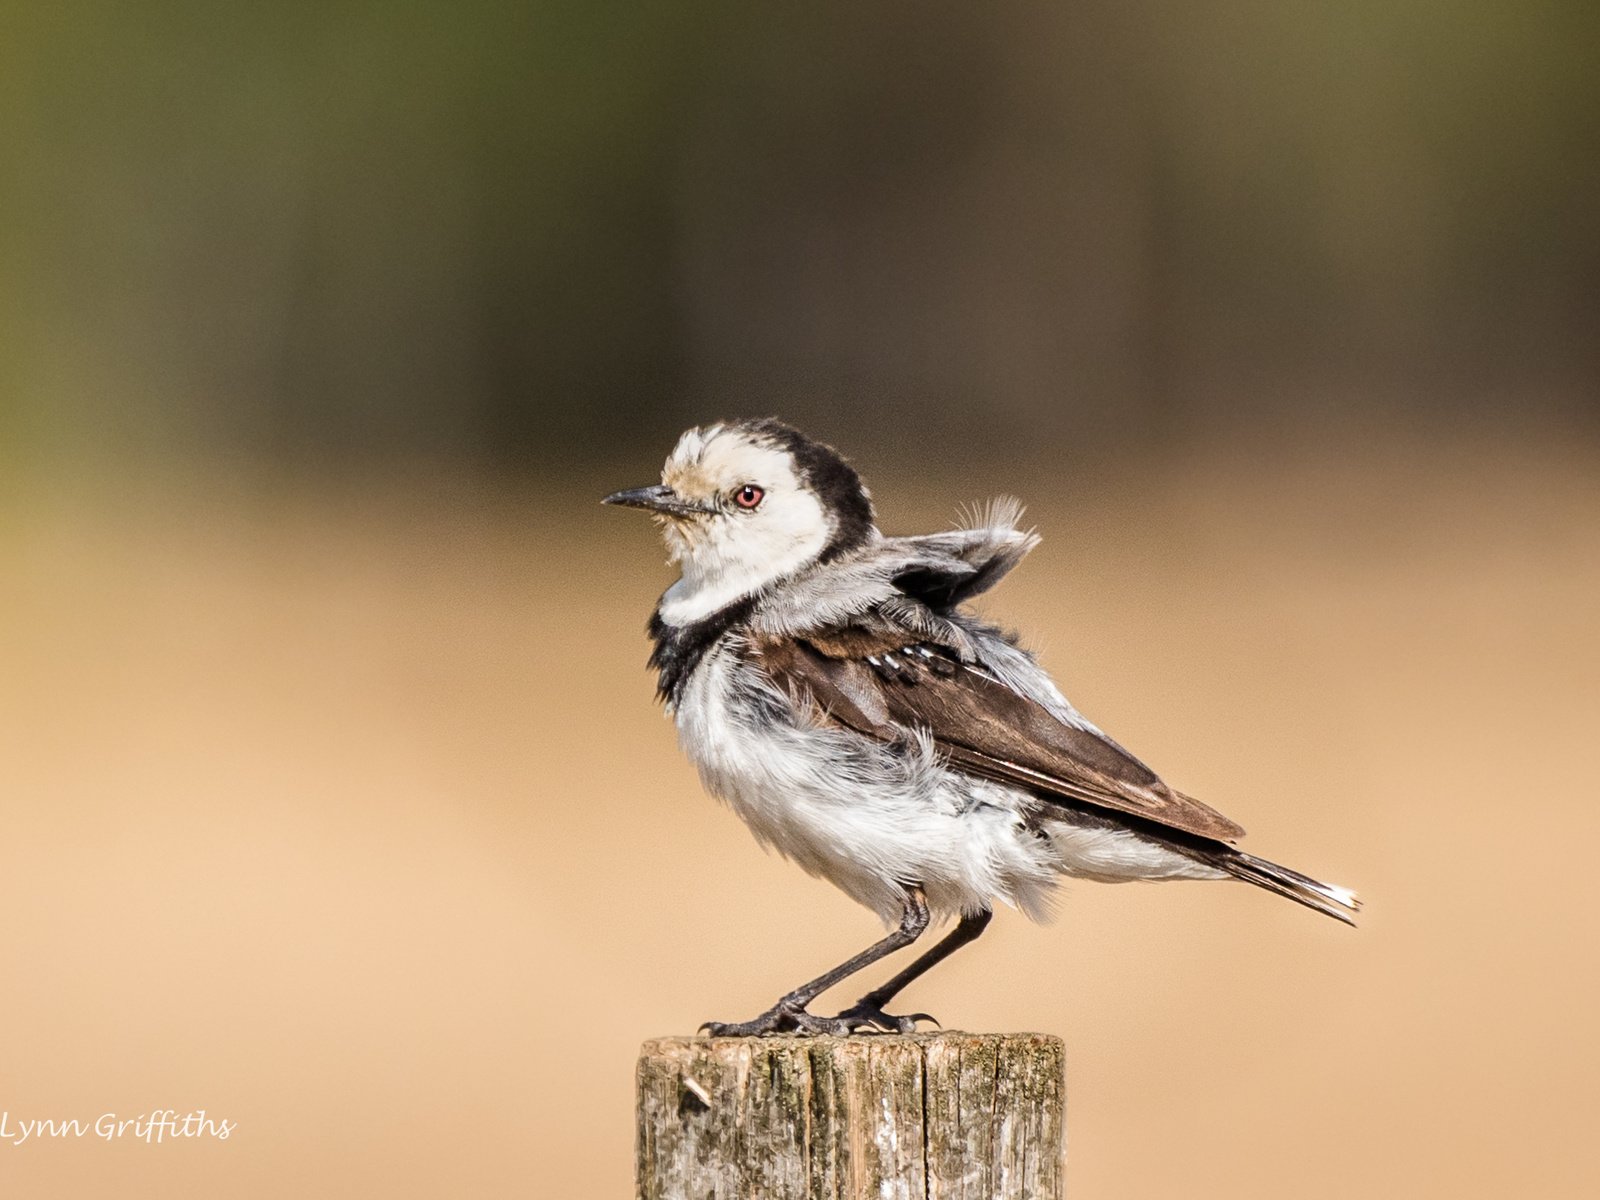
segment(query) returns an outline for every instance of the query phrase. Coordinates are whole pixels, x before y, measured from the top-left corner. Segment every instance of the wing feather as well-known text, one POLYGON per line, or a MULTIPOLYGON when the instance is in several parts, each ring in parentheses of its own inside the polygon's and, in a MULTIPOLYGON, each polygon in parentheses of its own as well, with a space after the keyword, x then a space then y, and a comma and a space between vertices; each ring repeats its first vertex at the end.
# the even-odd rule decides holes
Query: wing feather
POLYGON ((832 721, 887 743, 902 740, 914 731, 925 730, 950 763, 973 774, 1042 794, 1130 815, 1191 835, 1226 841, 1242 836, 1244 829, 1202 802, 1169 788, 1147 766, 1093 730, 1070 725, 977 666, 902 634, 885 636, 855 628, 807 638, 771 638, 752 643, 749 653, 778 686, 809 701, 832 721))

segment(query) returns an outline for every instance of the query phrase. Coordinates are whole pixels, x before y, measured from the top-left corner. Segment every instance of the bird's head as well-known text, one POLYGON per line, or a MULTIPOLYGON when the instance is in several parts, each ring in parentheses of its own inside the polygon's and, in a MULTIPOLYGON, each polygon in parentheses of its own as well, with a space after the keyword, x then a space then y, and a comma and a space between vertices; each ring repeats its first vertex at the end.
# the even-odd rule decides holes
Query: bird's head
POLYGON ((846 554, 876 536, 870 496, 854 469, 835 450, 772 418, 719 423, 684 432, 664 466, 661 484, 614 493, 602 502, 644 509, 656 517, 682 577, 663 598, 660 616, 670 624, 690 623, 805 567, 846 554))

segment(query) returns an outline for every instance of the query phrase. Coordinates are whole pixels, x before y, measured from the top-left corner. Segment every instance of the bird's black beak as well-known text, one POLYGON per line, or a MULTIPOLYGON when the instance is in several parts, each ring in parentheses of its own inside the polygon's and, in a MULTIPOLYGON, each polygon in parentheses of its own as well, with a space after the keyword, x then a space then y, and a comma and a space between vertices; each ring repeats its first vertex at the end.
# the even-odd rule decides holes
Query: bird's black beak
POLYGON ((633 507, 667 515, 684 516, 697 515, 708 511, 705 506, 686 500, 664 484, 614 492, 602 500, 603 504, 633 507))

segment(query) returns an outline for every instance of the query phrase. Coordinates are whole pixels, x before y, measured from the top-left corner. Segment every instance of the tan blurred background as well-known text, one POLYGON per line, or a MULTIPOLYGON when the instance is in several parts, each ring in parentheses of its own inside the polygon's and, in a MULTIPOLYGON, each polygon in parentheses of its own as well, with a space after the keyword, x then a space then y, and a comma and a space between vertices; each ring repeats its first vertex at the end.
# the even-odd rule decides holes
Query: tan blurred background
POLYGON ((1170 778, 1243 822, 1253 850, 1362 891, 1369 916, 1355 932, 1245 887, 1070 885, 1052 928, 1004 912, 987 937, 907 995, 957 1028, 1050 1030, 1068 1039, 1073 1196, 1595 1196, 1600 1044, 1589 1025, 1600 971, 1593 746, 1600 721, 1600 251, 1597 8, 1575 3, 929 6, 756 14, 734 4, 449 4, 8 6, 0 53, 0 857, 0 1106, 13 1120, 202 1109, 239 1123, 228 1143, 0 1143, 4 1196, 628 1195, 634 1050, 643 1038, 746 1015, 877 934, 871 916, 770 856, 700 790, 650 697, 642 623, 670 576, 648 523, 596 505, 604 491, 650 481, 680 427, 721 415, 778 412, 854 453, 891 532, 946 526, 962 502, 1018 493, 1047 540, 984 609, 1025 632, 1076 703, 1170 778))

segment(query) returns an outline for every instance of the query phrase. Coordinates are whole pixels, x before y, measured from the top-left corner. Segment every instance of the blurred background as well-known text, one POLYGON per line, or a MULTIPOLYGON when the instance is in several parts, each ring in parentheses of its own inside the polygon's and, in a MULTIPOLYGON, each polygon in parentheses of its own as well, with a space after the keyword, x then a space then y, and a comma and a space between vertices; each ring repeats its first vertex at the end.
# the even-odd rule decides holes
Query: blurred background
POLYGON ((1068 1041, 1073 1196, 1594 1196, 1600 1045, 1591 1027, 1600 927, 1589 852, 1600 832, 1590 757, 1600 716, 1600 8, 1577 2, 974 5, 459 3, 7 5, 0 54, 0 926, 0 1106, 13 1120, 205 1109, 240 1126, 225 1144, 0 1144, 0 1187, 11 1196, 627 1195, 631 1186, 633 1056, 641 1039, 744 1016, 878 934, 869 914, 770 856, 701 791, 652 701, 642 624, 671 575, 649 523, 596 505, 607 490, 650 482, 680 429, 721 416, 780 414, 854 455, 892 533, 947 526, 962 502, 1018 493, 1047 540, 984 611, 1024 630, 1077 704, 1174 782, 1243 822, 1253 850, 1362 891, 1370 914, 1356 933, 1247 888, 1069 885, 1057 924, 1039 930, 1012 914, 907 997, 955 1027, 1055 1031, 1068 1041))

